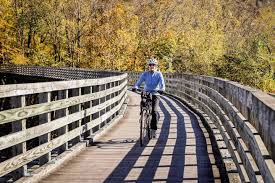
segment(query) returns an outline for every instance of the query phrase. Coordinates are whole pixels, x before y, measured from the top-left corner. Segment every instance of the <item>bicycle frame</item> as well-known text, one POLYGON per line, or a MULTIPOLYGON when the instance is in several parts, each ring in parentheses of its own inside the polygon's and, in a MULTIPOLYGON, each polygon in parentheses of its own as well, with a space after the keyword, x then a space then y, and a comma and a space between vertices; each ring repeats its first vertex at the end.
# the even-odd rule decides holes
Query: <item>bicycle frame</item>
POLYGON ((142 91, 141 94, 140 112, 141 117, 140 118, 140 144, 142 147, 145 141, 146 135, 147 135, 149 141, 151 139, 150 128, 151 117, 152 107, 152 95, 151 93, 142 91))

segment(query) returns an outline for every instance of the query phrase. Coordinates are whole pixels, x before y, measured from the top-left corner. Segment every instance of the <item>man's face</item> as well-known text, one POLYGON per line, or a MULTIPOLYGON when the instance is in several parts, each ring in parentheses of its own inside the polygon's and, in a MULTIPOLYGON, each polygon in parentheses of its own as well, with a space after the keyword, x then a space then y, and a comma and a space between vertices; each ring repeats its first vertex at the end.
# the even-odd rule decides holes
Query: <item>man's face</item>
POLYGON ((149 64, 148 67, 149 67, 149 71, 156 71, 157 67, 157 65, 153 64, 149 64))

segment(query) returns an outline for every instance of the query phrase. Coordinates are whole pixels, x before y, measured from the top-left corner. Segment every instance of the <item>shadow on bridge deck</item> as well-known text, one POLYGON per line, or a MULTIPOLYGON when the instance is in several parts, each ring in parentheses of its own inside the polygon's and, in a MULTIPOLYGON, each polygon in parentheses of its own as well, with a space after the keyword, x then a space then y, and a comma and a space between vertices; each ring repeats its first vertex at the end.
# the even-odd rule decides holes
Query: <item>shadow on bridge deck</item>
POLYGON ((46 178, 43 182, 134 182, 223 182, 227 182, 227 177, 223 168, 221 159, 217 154, 217 145, 211 136, 204 127, 202 123, 197 116, 187 109, 180 103, 167 97, 162 97, 160 104, 159 138, 150 140, 145 147, 140 147, 137 141, 139 133, 139 127, 138 123, 139 113, 139 99, 138 95, 129 92, 130 99, 129 106, 122 121, 112 129, 93 146, 88 148, 78 156, 58 171, 46 178))

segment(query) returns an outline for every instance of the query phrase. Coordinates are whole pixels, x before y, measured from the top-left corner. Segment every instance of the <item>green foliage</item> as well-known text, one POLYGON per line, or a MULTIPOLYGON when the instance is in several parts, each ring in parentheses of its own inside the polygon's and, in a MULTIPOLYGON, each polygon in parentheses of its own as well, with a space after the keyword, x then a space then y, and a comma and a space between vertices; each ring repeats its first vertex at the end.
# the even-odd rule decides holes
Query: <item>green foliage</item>
POLYGON ((255 60, 248 57, 248 56, 244 54, 242 55, 225 55, 224 58, 215 63, 213 63, 213 67, 217 76, 225 78, 231 80, 239 82, 246 85, 253 86, 259 88, 261 88, 266 91, 273 92, 275 88, 274 81, 272 77, 273 76, 273 72, 271 68, 269 63, 265 60, 255 60))

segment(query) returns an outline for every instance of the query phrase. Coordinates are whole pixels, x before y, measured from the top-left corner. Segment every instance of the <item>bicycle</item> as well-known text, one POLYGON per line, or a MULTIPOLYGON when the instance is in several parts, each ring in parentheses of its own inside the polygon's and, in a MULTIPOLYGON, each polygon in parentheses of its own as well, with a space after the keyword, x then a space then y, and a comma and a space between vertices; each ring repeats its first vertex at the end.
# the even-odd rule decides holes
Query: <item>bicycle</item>
POLYGON ((150 140, 152 138, 151 135, 150 126, 152 115, 151 116, 152 110, 152 94, 148 92, 142 91, 141 90, 141 95, 140 112, 140 120, 139 118, 140 126, 140 144, 141 148, 143 146, 147 135, 148 140, 150 140))
MULTIPOLYGON (((148 141, 152 138, 151 133, 151 128, 150 128, 152 116, 152 107, 153 94, 149 92, 145 92, 144 90, 136 89, 132 89, 132 91, 138 93, 137 91, 140 91, 141 98, 140 107, 140 120, 139 118, 140 126, 140 144, 141 148, 143 146, 147 135, 148 139, 148 141)), ((161 95, 165 93, 162 91, 156 91, 161 95)))

